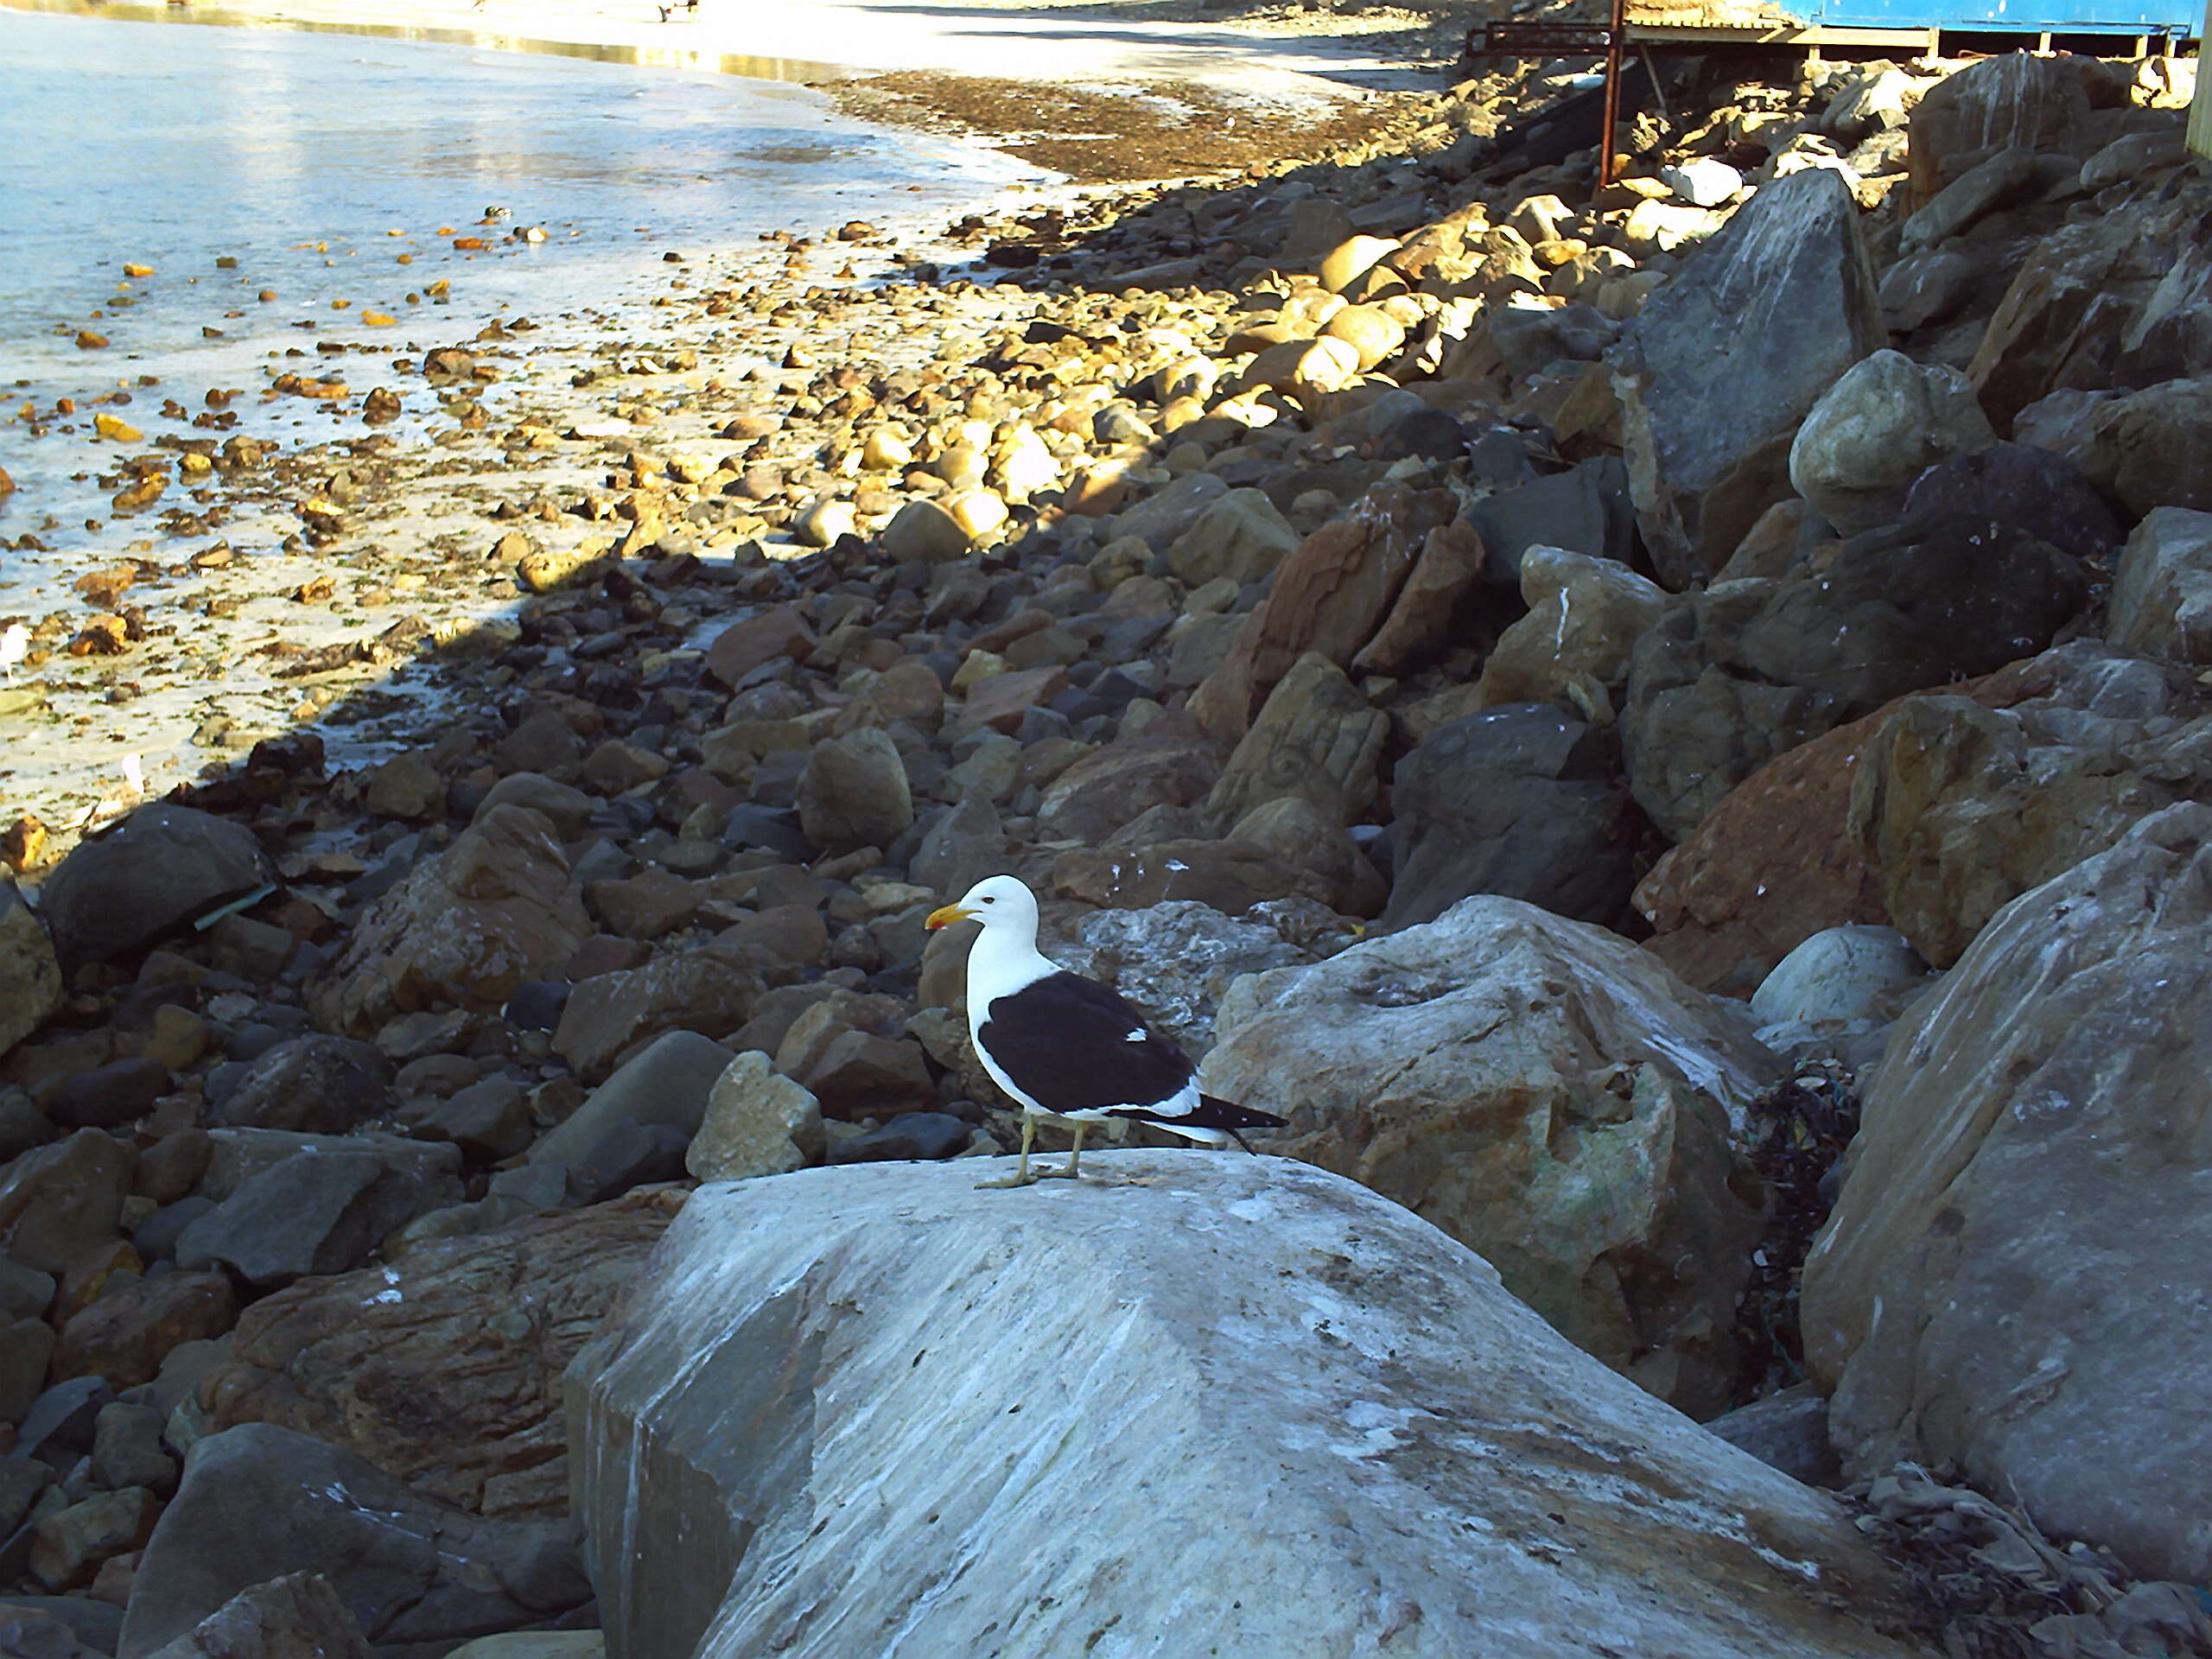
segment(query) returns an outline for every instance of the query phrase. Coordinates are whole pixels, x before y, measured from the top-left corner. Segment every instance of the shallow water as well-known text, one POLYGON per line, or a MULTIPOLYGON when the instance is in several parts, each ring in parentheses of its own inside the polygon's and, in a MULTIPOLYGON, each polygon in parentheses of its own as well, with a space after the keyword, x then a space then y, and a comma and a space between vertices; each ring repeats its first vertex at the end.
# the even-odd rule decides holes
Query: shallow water
MULTIPOLYGON (((226 754, 194 734, 207 713, 279 729, 300 693, 243 651, 264 637, 317 645, 382 627, 397 611, 289 604, 278 591, 322 569, 315 556, 277 545, 296 524, 286 491, 249 481, 237 518, 187 534, 166 534, 156 514, 194 496, 181 484, 154 511, 129 516, 111 507, 124 462, 169 438, 252 434, 293 448, 365 435, 360 398, 378 385, 403 391, 408 413, 381 430, 410 446, 439 416, 414 363, 430 347, 471 343, 490 321, 531 319, 532 349, 655 340, 655 298, 780 272, 784 256, 762 232, 816 233, 863 217, 919 251, 950 214, 985 207, 1007 185, 1041 176, 1006 157, 848 120, 805 88, 704 73, 412 41, 0 10, 0 462, 19 487, 0 499, 0 620, 90 611, 71 586, 85 572, 131 560, 161 574, 133 590, 163 637, 119 658, 56 658, 32 675, 48 698, 46 712, 0 716, 0 823, 25 809, 66 827, 134 753, 156 793, 226 754), (234 588, 252 594, 232 622, 204 618, 181 562, 219 538, 270 571, 234 588), (269 390, 283 373, 348 382, 350 396, 331 403, 269 390), (111 442, 93 424, 103 413, 125 420, 139 435, 111 442), (206 398, 217 387, 239 391, 218 416, 206 398), (79 329, 107 336, 106 348, 80 349, 79 329)), ((356 727, 336 737, 333 755, 353 765, 380 752, 378 731, 356 727)), ((404 694, 418 727, 438 705, 407 669, 382 689, 404 694)), ((822 272, 852 255, 863 276, 897 263, 885 249, 837 244, 822 272)), ((526 375, 489 389, 486 405, 532 396, 526 375)))
MULTIPOLYGON (((495 315, 548 317, 620 301, 666 276, 663 256, 755 248, 763 231, 815 232, 853 218, 923 223, 1030 174, 1004 157, 842 118, 818 93, 762 80, 416 41, 0 10, 0 153, 18 160, 0 172, 0 383, 13 382, 0 460, 23 488, 0 506, 0 534, 79 514, 54 492, 71 467, 53 435, 33 441, 14 411, 157 377, 162 391, 136 397, 127 417, 154 438, 168 395, 196 408, 207 386, 263 385, 272 353, 299 351, 339 338, 395 353, 467 338, 495 315), (80 349, 80 329, 106 336, 106 349, 80 349), (511 238, 530 226, 545 232, 536 245, 511 238), (488 246, 457 251, 454 239, 473 235, 488 246), (152 267, 152 276, 127 277, 126 263, 152 267)), ((19 594, 0 591, 0 612, 23 608, 19 594)))

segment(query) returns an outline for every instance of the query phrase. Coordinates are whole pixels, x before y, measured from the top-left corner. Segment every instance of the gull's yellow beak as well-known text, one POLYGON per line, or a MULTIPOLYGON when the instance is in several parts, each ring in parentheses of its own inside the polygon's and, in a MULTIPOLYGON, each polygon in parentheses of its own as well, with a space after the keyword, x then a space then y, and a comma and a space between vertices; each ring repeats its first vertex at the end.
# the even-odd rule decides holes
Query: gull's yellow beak
POLYGON ((925 920, 925 928, 930 931, 935 931, 960 921, 973 918, 976 912, 957 903, 941 907, 931 912, 925 920))

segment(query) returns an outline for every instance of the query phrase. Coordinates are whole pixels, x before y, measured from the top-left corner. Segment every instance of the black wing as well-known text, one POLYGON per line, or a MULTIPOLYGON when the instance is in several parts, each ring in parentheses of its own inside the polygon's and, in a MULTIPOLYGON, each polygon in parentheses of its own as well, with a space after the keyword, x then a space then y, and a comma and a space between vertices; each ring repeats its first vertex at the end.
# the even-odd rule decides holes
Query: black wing
POLYGON ((1149 1027, 1131 1006, 1110 988, 1077 975, 1060 971, 990 1002, 977 1035, 982 1046, 1019 1088, 1048 1111, 1071 1112, 1119 1106, 1149 1106, 1172 1098, 1189 1083, 1194 1068, 1177 1045, 1149 1027))

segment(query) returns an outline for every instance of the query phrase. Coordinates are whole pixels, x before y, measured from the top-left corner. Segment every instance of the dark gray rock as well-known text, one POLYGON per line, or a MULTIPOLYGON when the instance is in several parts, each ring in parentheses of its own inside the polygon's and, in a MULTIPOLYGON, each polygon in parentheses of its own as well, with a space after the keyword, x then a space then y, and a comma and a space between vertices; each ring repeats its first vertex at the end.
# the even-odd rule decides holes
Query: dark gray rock
POLYGON ((1949 515, 1872 530, 1844 543, 1826 571, 1784 580, 1729 582, 1687 599, 1637 642, 1620 723, 1630 780, 1638 803, 1669 838, 1681 841, 1727 791, 1777 754, 1908 692, 1990 671, 2040 650, 2086 601, 2087 581, 2078 560, 2011 526, 1966 515, 1949 515))
POLYGON ((157 1525, 140 1563, 118 1652, 126 1659, 143 1659, 197 1626, 244 1590, 289 1573, 312 1572, 327 1580, 355 1624, 378 1647, 458 1641, 543 1622, 589 1598, 571 1527, 565 1522, 505 1522, 483 1519, 431 1503, 352 1453, 271 1424, 247 1424, 202 1439, 192 1448, 179 1491, 157 1525))
POLYGON ((382 1052, 372 1043, 316 1033, 279 1043, 262 1054, 223 1100, 216 1121, 229 1126, 341 1135, 384 1111, 388 1103, 392 1069, 382 1052))
MULTIPOLYGON (((674 1145, 676 1172, 682 1173, 682 1150, 698 1132, 714 1084, 735 1056, 731 1049, 695 1032, 668 1031, 611 1074, 567 1120, 539 1141, 528 1154, 531 1164, 567 1166, 576 1185, 604 1197, 608 1180, 674 1145), (665 1136, 639 1140, 639 1130, 665 1129, 665 1136)), ((637 1175, 626 1184, 664 1176, 637 1175)))
POLYGON ((827 1161, 833 1164, 897 1160, 937 1160, 957 1155, 969 1145, 971 1125, 957 1116, 939 1112, 912 1112, 900 1115, 880 1128, 830 1145, 827 1161))
POLYGON ((1643 536, 1662 582, 1677 590, 1719 569, 1762 511, 1785 494, 1787 446, 1802 416, 1848 367, 1887 341, 1855 200, 1838 174, 1814 168, 1766 184, 1644 304, 1610 358, 1622 409, 1624 450, 1643 536))
POLYGON ((1635 529, 1627 471, 1618 457, 1602 456, 1581 463, 1566 472, 1544 477, 1491 496, 1468 508, 1465 517, 1481 538, 1485 555, 1482 572, 1485 583, 1517 591, 1522 557, 1531 545, 1544 545, 1626 563, 1632 551, 1635 529))
POLYGON ((1492 338, 1503 356, 1509 373, 1517 381, 1537 373, 1557 362, 1594 362, 1619 336, 1621 327, 1590 305, 1577 302, 1555 309, 1494 306, 1486 315, 1492 338))
POLYGON ((1907 518, 1935 518, 1951 512, 1984 516, 2021 530, 2082 560, 2103 560, 2120 546, 2126 534, 2110 509, 2074 462, 2050 451, 2017 442, 1999 442, 1972 454, 1954 457, 1927 468, 1913 484, 1904 502, 1907 518))
POLYGON ((1827 1401, 1815 1385, 1803 1382, 1706 1422, 1706 1430, 1796 1479, 1808 1485, 1832 1486, 1840 1481, 1840 1465, 1827 1437, 1827 1401))
POLYGON ((190 808, 159 803, 139 808, 101 837, 80 842, 42 887, 40 906, 65 973, 89 962, 125 959, 210 911, 276 879, 276 869, 251 833, 242 824, 190 808))
POLYGON ((448 1146, 424 1148, 446 1154, 449 1167, 437 1178, 426 1179, 419 1162, 394 1163, 371 1148, 300 1151, 245 1181, 214 1210, 188 1225, 175 1243, 177 1263, 186 1268, 225 1268, 258 1287, 276 1287, 303 1276, 346 1271, 364 1261, 390 1230, 419 1214, 460 1201, 459 1149, 448 1146))
POLYGON ((18 1425, 14 1456, 36 1457, 64 1467, 76 1456, 92 1451, 99 1411, 114 1398, 113 1390, 104 1377, 83 1376, 56 1383, 37 1397, 18 1425))
POLYGON ((116 1061, 65 1079, 48 1097, 44 1108, 50 1120, 65 1128, 113 1128, 130 1122, 149 1110, 157 1098, 169 1090, 168 1070, 157 1060, 139 1057, 116 1061))
MULTIPOLYGON (((115 1649, 122 1622, 122 1610, 85 1596, 12 1596, 0 1604, 0 1651, 13 1659, 21 1652, 22 1659, 45 1659, 49 1649, 42 1643, 52 1639, 43 1632, 30 1635, 22 1649, 11 1643, 6 1634, 10 1623, 18 1620, 28 1634, 41 1621, 61 1627, 80 1645, 74 1650, 88 1656, 112 1654, 115 1649)), ((54 1650, 65 1655, 73 1651, 66 1647, 54 1650)))
POLYGON ((1527 900, 1560 915, 1611 926, 1624 919, 1633 882, 1638 818, 1619 771, 1618 741, 1611 731, 1586 724, 1551 704, 1516 703, 1487 710, 1446 724, 1398 763, 1394 784, 1393 890, 1380 926, 1386 931, 1433 920, 1460 899, 1474 893, 1494 893, 1527 900))

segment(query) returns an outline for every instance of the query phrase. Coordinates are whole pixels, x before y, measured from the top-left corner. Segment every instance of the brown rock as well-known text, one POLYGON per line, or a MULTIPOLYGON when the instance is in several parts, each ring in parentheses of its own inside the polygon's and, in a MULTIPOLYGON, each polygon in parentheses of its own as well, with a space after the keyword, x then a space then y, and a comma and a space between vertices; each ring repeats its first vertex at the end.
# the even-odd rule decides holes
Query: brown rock
POLYGON ((1146 845, 1077 849, 1062 854, 1054 862, 1052 878, 1055 889, 1068 897, 1111 909, 1141 909, 1169 900, 1195 900, 1228 915, 1240 915, 1257 903, 1293 895, 1332 903, 1333 884, 1313 870, 1280 857, 1268 848, 1236 841, 1169 840, 1146 845))
POLYGON ((828 929, 819 909, 811 904, 786 904, 770 906, 733 925, 718 936, 716 944, 728 947, 757 947, 779 961, 818 966, 823 960, 829 946, 828 929))
POLYGON ((519 806, 500 805, 481 815, 441 857, 415 870, 356 930, 350 943, 310 989, 310 1007, 324 1029, 366 1033, 404 1014, 444 1002, 483 1011, 498 1007, 518 982, 550 972, 592 932, 552 823, 539 813, 519 806))
POLYGON ((1774 760, 1726 795, 1684 842, 1664 855, 1637 888, 1632 901, 1656 930, 1646 945, 1688 983, 1720 995, 1746 998, 1788 952, 1815 933, 1834 926, 1888 922, 1876 876, 1850 838, 1847 821, 1852 780, 1860 749, 1884 715, 1876 715, 1832 731, 1774 760), (1785 859, 1772 855, 1778 847, 1790 849, 1785 859))
POLYGON ((1349 823, 1374 800, 1377 787, 1377 766, 1389 724, 1327 656, 1317 652, 1301 657, 1274 688, 1204 804, 1208 822, 1226 827, 1262 803, 1291 794, 1305 798, 1333 823, 1349 823))
POLYGON ((931 1109, 936 1104, 935 1085, 921 1047, 910 1040, 893 1040, 864 1030, 836 1030, 818 1045, 794 1045, 789 1038, 779 1051, 779 1071, 785 1050, 801 1049, 793 1058, 798 1069, 786 1073, 815 1096, 825 1115, 850 1119, 865 1116, 885 1116, 907 1111, 931 1109))
POLYGON ((1325 901, 1338 913, 1365 917, 1378 915, 1389 898, 1389 887, 1344 828, 1324 817, 1313 803, 1300 796, 1287 796, 1262 804, 1244 815, 1226 835, 1228 842, 1259 848, 1287 863, 1319 876, 1326 885, 1325 901))
POLYGON ((615 796, 664 778, 671 769, 671 762, 660 754, 613 738, 597 746, 582 761, 578 776, 584 787, 603 796, 615 796))
POLYGON ((626 939, 650 940, 690 924, 707 895, 703 886, 657 868, 650 868, 628 879, 591 882, 583 889, 586 904, 595 918, 612 932, 626 939))
POLYGON ((103 1131, 85 1128, 66 1140, 26 1152, 9 1166, 0 1183, 0 1247, 16 1262, 42 1272, 59 1274, 73 1261, 117 1236, 123 1201, 129 1191, 137 1157, 133 1148, 103 1131))
POLYGON ((749 672, 780 655, 799 660, 813 651, 816 634, 795 608, 782 605, 734 625, 719 635, 707 651, 705 670, 716 679, 733 688, 749 672))
POLYGON ((206 1172, 213 1155, 213 1141, 206 1129, 191 1126, 170 1133, 141 1153, 131 1192, 163 1206, 190 1194, 206 1172))
POLYGON ((1096 843, 1154 806, 1191 806, 1202 800, 1219 776, 1226 754, 1225 747, 1182 715, 1170 715, 1159 720, 1136 737, 1117 740, 1075 761, 1044 792, 1038 812, 1039 839, 1075 840, 1096 843))
POLYGON ((803 831, 810 843, 830 853, 849 853, 867 846, 886 848, 912 824, 913 818, 912 796, 903 761, 893 739, 880 728, 861 728, 843 737, 827 739, 815 745, 799 784, 797 804, 803 831))
POLYGON ((969 692, 957 728, 960 733, 986 727, 1012 734, 1029 709, 1046 702, 1069 684, 1065 667, 1057 664, 1048 664, 1027 670, 995 675, 976 683, 969 692))
POLYGON ((1382 623, 1351 664, 1362 672, 1397 673, 1425 663, 1452 640, 1455 610, 1479 582, 1485 552, 1481 538, 1465 519, 1458 519, 1427 532, 1414 565, 1382 623))
POLYGON ((1231 739, 1241 736, 1274 685, 1309 651, 1339 666, 1350 664, 1382 623, 1415 563, 1418 550, 1429 531, 1448 523, 1457 511, 1457 499, 1446 492, 1416 493, 1398 485, 1382 485, 1369 492, 1349 512, 1313 532, 1280 567, 1273 587, 1219 669, 1192 695, 1192 709, 1212 732, 1231 739))
MULTIPOLYGON (((2105 675, 2092 673, 2045 697, 1998 711, 1962 696, 1917 696, 1897 703, 1866 742, 1852 793, 1848 823, 1859 849, 1876 866, 1885 905, 1898 928, 1930 964, 1948 968, 2007 903, 2113 845, 2139 819, 2179 800, 2212 802, 2212 726, 2198 687, 2153 714, 2146 706, 2133 719, 2104 714, 2103 683, 2121 664, 2107 660, 2105 675), (2081 721, 2096 709, 2095 745, 2083 746, 2081 721)), ((2139 689, 2155 677, 2136 667, 2139 689)))
POLYGON ((22 902, 12 880, 0 880, 0 1056, 33 1032, 62 1001, 63 982, 54 947, 37 914, 22 902))
POLYGON ((641 1192, 587 1210, 524 1220, 496 1232, 429 1246, 391 1265, 296 1284, 253 1305, 240 1320, 227 1357, 201 1382, 200 1397, 213 1429, 262 1421, 291 1428, 345 1448, 428 1496, 478 1514, 557 1516, 566 1507, 566 1450, 559 1382, 564 1368, 633 1278, 683 1195, 641 1192))
POLYGON ((382 816, 415 822, 431 822, 445 817, 446 787, 444 780, 429 763, 414 753, 402 753, 373 769, 363 798, 369 810, 382 816))
POLYGON ((53 1360, 54 1381, 97 1374, 119 1390, 153 1380, 168 1352, 183 1342, 218 1337, 230 1329, 237 1317, 237 1304, 229 1277, 219 1272, 177 1272, 137 1281, 106 1294, 71 1317, 62 1327, 53 1360))
POLYGON ((743 1024, 764 985, 759 970, 737 952, 725 953, 718 944, 676 955, 667 955, 634 969, 601 974, 575 984, 553 1036, 553 1047, 586 1082, 597 1082, 610 1074, 626 1051, 646 1039, 673 1030, 685 1030, 719 1039, 743 1024))
POLYGON ((60 1592, 89 1585, 101 1561, 145 1546, 162 1509, 154 1493, 143 1487, 130 1486, 112 1491, 97 1493, 38 1521, 30 1553, 31 1574, 51 1592, 60 1592))
POLYGON ((491 750, 492 763, 505 775, 551 773, 575 762, 582 752, 582 742, 565 718, 556 710, 542 707, 535 709, 491 750))

